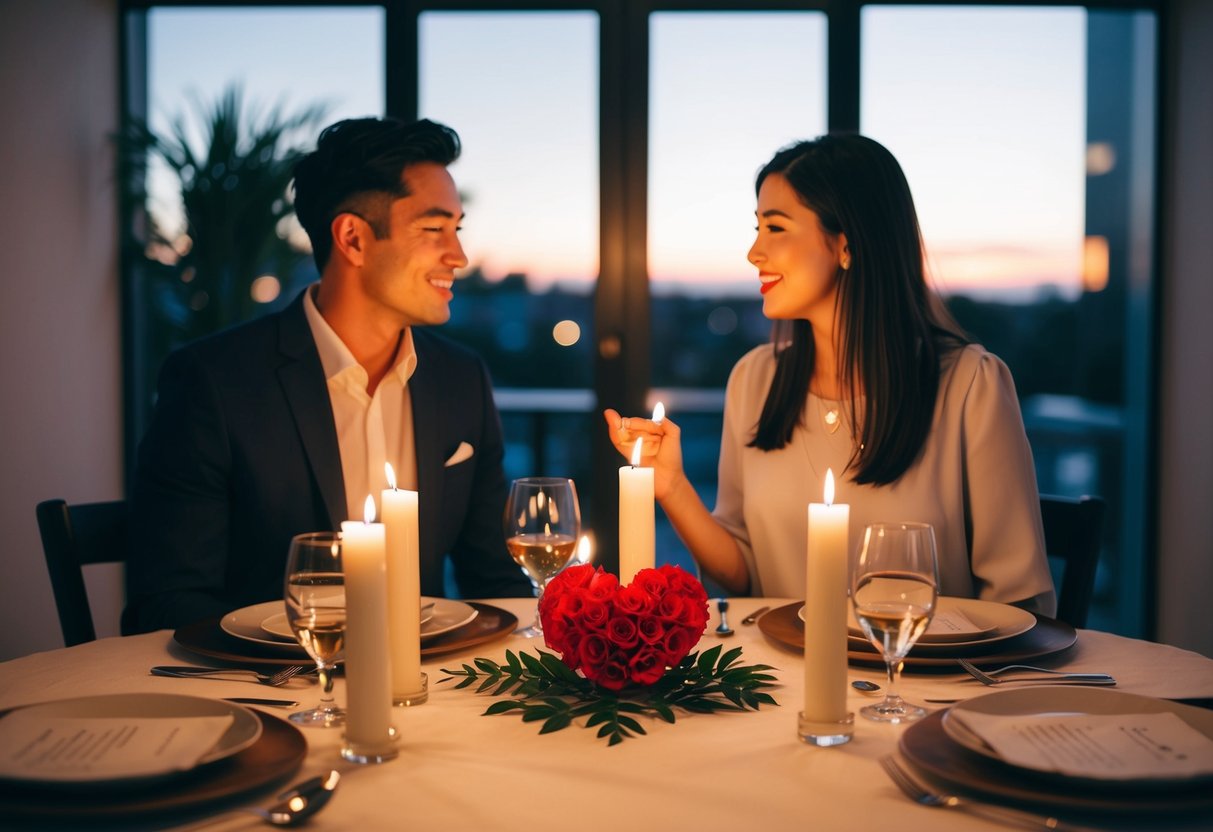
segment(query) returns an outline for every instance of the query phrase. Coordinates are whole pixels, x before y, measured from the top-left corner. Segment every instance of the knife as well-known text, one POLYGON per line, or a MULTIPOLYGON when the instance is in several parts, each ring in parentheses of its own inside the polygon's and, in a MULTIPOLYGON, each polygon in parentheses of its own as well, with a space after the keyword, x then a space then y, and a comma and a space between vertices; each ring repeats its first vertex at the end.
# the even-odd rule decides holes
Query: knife
POLYGON ((744 625, 751 625, 755 623, 758 618, 769 610, 769 606, 764 606, 754 611, 754 612, 742 619, 741 623, 744 625))
POLYGON ((241 704, 258 705, 273 707, 295 707, 299 704, 297 701, 281 699, 245 697, 224 697, 225 701, 241 704))

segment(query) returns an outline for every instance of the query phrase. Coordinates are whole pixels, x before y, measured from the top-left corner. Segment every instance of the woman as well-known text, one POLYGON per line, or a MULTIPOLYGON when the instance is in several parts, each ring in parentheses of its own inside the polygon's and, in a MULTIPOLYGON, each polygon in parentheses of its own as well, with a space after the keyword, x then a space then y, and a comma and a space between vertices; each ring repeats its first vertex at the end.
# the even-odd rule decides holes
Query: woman
POLYGON ((1012 603, 1052 616, 1056 602, 1045 555, 1034 469, 1010 373, 998 358, 966 340, 927 285, 920 232, 908 184, 895 158, 879 143, 859 135, 833 135, 783 148, 757 175, 757 238, 747 257, 758 269, 764 314, 775 321, 772 343, 750 351, 734 367, 727 385, 716 510, 709 513, 683 472, 678 425, 604 412, 613 444, 628 457, 637 438, 643 438, 644 463, 655 468, 655 496, 704 572, 731 593, 792 597, 803 595, 807 503, 822 501, 827 468, 835 472, 837 502, 850 504, 850 540, 856 546, 867 523, 920 520, 936 527, 942 594, 1012 603))

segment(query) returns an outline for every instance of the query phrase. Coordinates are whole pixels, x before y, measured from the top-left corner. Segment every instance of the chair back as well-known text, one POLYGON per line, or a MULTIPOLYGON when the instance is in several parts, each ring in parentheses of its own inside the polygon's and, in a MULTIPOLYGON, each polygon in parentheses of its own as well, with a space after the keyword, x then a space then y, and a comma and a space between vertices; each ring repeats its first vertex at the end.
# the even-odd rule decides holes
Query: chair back
POLYGON ((43 548, 65 645, 70 646, 96 640, 96 633, 83 576, 83 565, 125 561, 128 520, 125 500, 68 506, 61 498, 38 503, 36 512, 43 548))
POLYGON ((1077 628, 1085 627, 1094 587, 1101 542, 1105 503, 1101 497, 1087 496, 1074 498, 1040 495, 1046 554, 1065 563, 1058 595, 1057 618, 1077 628))

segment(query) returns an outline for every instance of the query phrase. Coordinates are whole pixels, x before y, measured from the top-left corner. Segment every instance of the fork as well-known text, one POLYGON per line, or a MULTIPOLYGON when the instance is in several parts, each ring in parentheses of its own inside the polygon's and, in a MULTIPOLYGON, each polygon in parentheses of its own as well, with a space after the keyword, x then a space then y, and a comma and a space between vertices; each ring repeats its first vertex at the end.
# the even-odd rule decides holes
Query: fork
POLYGON ((984 685, 996 685, 1014 682, 1041 682, 1095 685, 1116 685, 1116 680, 1109 675, 1100 673, 1073 673, 1023 665, 1010 665, 987 672, 983 671, 964 659, 958 659, 959 666, 984 685), (1010 670, 1020 669, 1034 671, 1048 675, 1003 679, 996 678, 997 674, 1010 670))
POLYGON ((270 675, 243 668, 201 668, 189 666, 155 666, 151 668, 151 675, 181 678, 221 678, 227 674, 251 675, 257 683, 276 687, 282 685, 295 676, 307 671, 316 669, 305 666, 291 665, 270 675))
POLYGON ((1035 814, 1020 810, 976 802, 953 795, 932 791, 917 780, 890 755, 882 758, 880 762, 885 771, 902 792, 920 805, 937 808, 959 808, 975 815, 1037 829, 1063 830, 1063 832, 1079 832, 1085 828, 1066 823, 1055 817, 1035 814))

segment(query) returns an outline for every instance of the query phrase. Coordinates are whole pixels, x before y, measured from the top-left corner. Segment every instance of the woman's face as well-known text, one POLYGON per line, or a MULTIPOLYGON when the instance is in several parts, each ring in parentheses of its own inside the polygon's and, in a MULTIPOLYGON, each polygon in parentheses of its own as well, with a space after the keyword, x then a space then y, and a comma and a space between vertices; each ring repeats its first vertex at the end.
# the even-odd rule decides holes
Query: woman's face
POLYGON ((840 259, 846 245, 845 234, 831 235, 824 230, 816 213, 802 204, 793 188, 781 174, 770 174, 763 182, 759 191, 756 215, 758 220, 757 237, 748 254, 748 260, 759 269, 764 315, 771 319, 809 319, 823 315, 833 317, 840 259))

